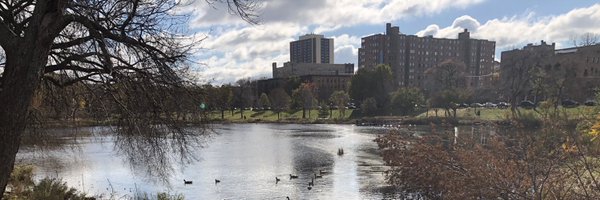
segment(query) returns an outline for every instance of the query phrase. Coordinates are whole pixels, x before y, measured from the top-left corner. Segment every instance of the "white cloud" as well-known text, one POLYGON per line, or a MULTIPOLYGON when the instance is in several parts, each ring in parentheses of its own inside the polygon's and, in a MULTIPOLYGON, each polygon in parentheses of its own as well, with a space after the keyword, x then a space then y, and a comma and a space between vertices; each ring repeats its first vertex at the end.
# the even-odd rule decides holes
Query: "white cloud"
POLYGON ((4 50, 0 45, 0 78, 3 74, 2 73, 4 72, 5 58, 5 54, 4 50))
POLYGON ((356 36, 351 36, 347 34, 342 35, 333 37, 334 41, 335 48, 334 52, 335 56, 335 63, 355 63, 356 66, 358 52, 358 48, 360 47, 361 39, 356 36))
MULTIPOLYGON (((304 0, 300 1, 296 0, 262 0, 260 7, 260 21, 265 24, 275 22, 292 22, 305 25, 314 24, 324 28, 321 29, 330 30, 346 26, 352 26, 358 24, 377 24, 388 21, 402 19, 408 17, 430 15, 439 13, 444 10, 456 8, 465 8, 469 6, 483 2, 485 0, 425 0, 417 1, 395 0, 304 0)), ((196 17, 191 24, 196 27, 210 27, 216 24, 243 24, 243 21, 227 12, 223 11, 228 9, 222 4, 214 4, 210 6, 203 1, 197 1, 191 6, 196 9, 186 8, 185 11, 194 13, 196 17)))
POLYGON ((430 25, 423 30, 419 31, 416 35, 421 36, 428 36, 430 35, 435 37, 444 38, 457 38, 457 34, 467 28, 470 32, 477 31, 480 26, 481 26, 478 20, 475 19, 467 15, 459 17, 454 20, 451 26, 443 28, 440 28, 439 25, 435 24, 430 25))
POLYGON ((437 35, 438 32, 440 28, 437 24, 428 25, 426 29, 419 32, 416 34, 422 37, 423 36, 433 36, 437 35))
POLYGON ((190 23, 190 28, 201 31, 207 37, 200 46, 209 50, 201 52, 204 57, 198 61, 204 64, 198 71, 198 75, 201 79, 215 83, 226 83, 248 77, 258 78, 265 77, 271 77, 271 62, 278 62, 280 66, 289 59, 289 42, 296 39, 300 35, 311 32, 324 34, 328 37, 333 37, 335 41, 335 57, 336 63, 356 63, 360 37, 346 34, 338 35, 327 35, 327 33, 346 27, 367 24, 378 24, 411 17, 437 14, 447 9, 463 8, 483 2, 485 0, 431 0, 415 1, 393 0, 263 0, 260 4, 260 25, 249 25, 238 17, 228 12, 225 4, 217 4, 207 5, 205 1, 200 0, 187 0, 188 5, 177 9, 179 13, 189 14, 193 16, 190 23))
POLYGON ((356 36, 351 36, 347 34, 343 34, 343 35, 331 37, 334 39, 335 45, 336 46, 352 45, 353 46, 360 46, 361 42, 361 38, 360 38, 356 36))
POLYGON ((541 17, 536 17, 535 13, 531 12, 524 16, 505 17, 500 19, 493 19, 481 24, 475 19, 469 16, 462 16, 456 19, 452 25, 441 29, 438 25, 431 25, 423 30, 418 32, 417 35, 432 35, 435 37, 456 38, 458 33, 464 28, 468 28, 472 33, 472 37, 496 41, 496 46, 501 50, 505 50, 509 48, 520 47, 525 44, 532 43, 542 40, 550 42, 556 42, 559 49, 560 48, 571 46, 571 38, 576 37, 585 33, 591 33, 600 34, 600 3, 589 7, 576 9, 560 15, 541 17))
POLYGON ((344 45, 346 46, 337 47, 334 52, 336 57, 335 58, 336 63, 353 63, 356 65, 357 60, 356 60, 358 55, 357 48, 351 45, 344 45))

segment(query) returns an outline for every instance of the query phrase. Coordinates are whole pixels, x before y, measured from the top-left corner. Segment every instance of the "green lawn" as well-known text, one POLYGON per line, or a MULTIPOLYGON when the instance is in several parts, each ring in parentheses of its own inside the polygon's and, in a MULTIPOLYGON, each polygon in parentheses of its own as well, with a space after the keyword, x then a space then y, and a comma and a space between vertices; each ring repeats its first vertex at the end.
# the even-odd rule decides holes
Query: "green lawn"
MULTIPOLYGON (((491 121, 509 119, 512 115, 510 109, 486 108, 466 108, 462 109, 458 109, 457 117, 464 119, 470 119, 493 120, 491 121), (476 110, 480 112, 480 116, 476 116, 476 110)), ((567 108, 559 107, 558 109, 559 113, 567 115, 570 119, 581 119, 585 118, 594 117, 594 114, 597 112, 595 107, 585 106, 580 106, 575 108, 567 108)), ((521 114, 528 114, 530 113, 536 116, 540 117, 540 113, 547 113, 543 109, 538 108, 539 113, 531 109, 520 109, 521 114)), ((422 118, 435 116, 435 110, 431 109, 427 112, 424 112, 418 115, 417 118, 422 118)), ((438 109, 438 116, 442 117, 445 116, 444 109, 438 109)), ((553 112, 553 109, 549 110, 553 112)))
MULTIPOLYGON (((346 109, 344 118, 339 116, 339 110, 332 110, 332 117, 328 116, 324 118, 318 118, 319 111, 315 109, 310 111, 310 117, 308 109, 306 112, 306 118, 302 119, 302 110, 298 110, 286 111, 280 113, 280 119, 278 119, 277 113, 270 110, 263 110, 259 111, 253 110, 244 110, 242 115, 246 118, 241 117, 240 110, 235 110, 232 115, 232 111, 226 111, 224 115, 224 120, 231 122, 255 122, 259 121, 266 122, 291 121, 304 122, 308 123, 318 121, 325 121, 323 122, 339 120, 343 121, 348 120, 354 110, 346 109)), ((221 111, 214 111, 210 113, 210 118, 214 120, 221 120, 221 111)))
MULTIPOLYGON (((243 116, 247 118, 240 117, 240 110, 235 110, 232 115, 231 111, 226 111, 223 120, 230 122, 285 122, 308 123, 321 122, 325 123, 332 122, 348 121, 354 110, 347 109, 344 117, 339 117, 339 110, 332 110, 332 117, 328 116, 319 119, 319 111, 315 109, 310 111, 310 117, 307 109, 306 118, 302 119, 302 110, 296 110, 281 112, 279 120, 276 113, 270 110, 263 110, 259 111, 255 110, 244 110, 243 116)), ((470 120, 485 120, 494 121, 510 119, 512 115, 510 109, 486 108, 465 108, 458 110, 458 118, 470 120), (476 116, 476 110, 480 112, 480 116, 476 116)), ((576 108, 565 108, 559 107, 558 110, 561 114, 565 114, 571 119, 581 119, 595 117, 598 111, 595 107, 584 106, 580 106, 576 108)), ((531 114, 540 118, 540 113, 544 113, 548 112, 538 108, 539 113, 531 109, 520 109, 521 114, 531 114)), ((425 111, 415 117, 418 118, 432 117, 436 116, 434 110, 430 109, 427 115, 425 111)), ((214 120, 221 120, 221 115, 220 111, 212 111, 209 117, 214 120)), ((444 117, 445 115, 443 109, 438 109, 438 117, 444 117)))

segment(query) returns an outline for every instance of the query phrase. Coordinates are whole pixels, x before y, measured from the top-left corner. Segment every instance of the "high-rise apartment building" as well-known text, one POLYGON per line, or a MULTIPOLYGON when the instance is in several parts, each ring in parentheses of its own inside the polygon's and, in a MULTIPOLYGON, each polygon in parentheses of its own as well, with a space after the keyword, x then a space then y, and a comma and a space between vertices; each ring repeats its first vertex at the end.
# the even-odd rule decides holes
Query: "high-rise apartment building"
POLYGON ((308 34, 300 37, 299 36, 299 40, 290 42, 290 62, 295 63, 317 63, 334 64, 334 41, 330 38, 326 38, 322 35, 312 34, 308 34))
MULTIPOLYGON (((256 92, 257 96, 263 93, 267 93, 276 88, 288 88, 293 85, 286 85, 300 80, 303 83, 313 83, 316 87, 314 91, 318 100, 327 100, 333 92, 340 90, 347 90, 351 79, 354 74, 354 63, 338 64, 334 64, 334 46, 333 39, 326 38, 322 35, 308 34, 299 37, 299 40, 290 42, 290 62, 286 62, 279 68, 276 62, 272 64, 273 79, 259 80, 256 92)), ((287 93, 291 94, 291 89, 287 93)))
POLYGON ((469 86, 475 88, 481 87, 489 83, 493 77, 493 73, 495 54, 495 42, 486 40, 472 39, 469 32, 466 29, 458 35, 458 39, 434 38, 431 36, 419 37, 415 35, 407 35, 400 33, 399 28, 388 23, 386 26, 386 33, 373 35, 362 38, 361 45, 358 56, 359 68, 369 67, 373 67, 380 64, 386 64, 391 67, 396 82, 398 86, 402 86, 423 87, 425 80, 425 71, 431 67, 447 60, 452 60, 464 63, 467 68, 469 86))

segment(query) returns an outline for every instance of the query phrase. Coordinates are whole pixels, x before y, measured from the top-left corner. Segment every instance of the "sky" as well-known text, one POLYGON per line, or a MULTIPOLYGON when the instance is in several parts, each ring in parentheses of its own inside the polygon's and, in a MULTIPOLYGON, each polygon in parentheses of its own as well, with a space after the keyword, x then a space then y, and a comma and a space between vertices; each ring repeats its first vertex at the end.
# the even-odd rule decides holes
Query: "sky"
POLYGON ((587 33, 600 34, 600 3, 592 0, 260 0, 258 6, 259 24, 255 25, 246 22, 229 12, 223 4, 206 5, 206 1, 196 1, 182 10, 191 14, 189 28, 195 36, 205 38, 200 44, 200 49, 193 57, 195 74, 202 82, 214 84, 227 84, 243 78, 259 79, 272 77, 271 63, 277 62, 280 67, 289 60, 289 42, 297 40, 299 36, 310 33, 322 34, 330 38, 334 38, 335 52, 335 63, 357 63, 358 48, 362 37, 385 32, 386 22, 398 27, 403 34, 424 36, 431 35, 437 38, 457 38, 457 34, 465 28, 470 30, 472 38, 496 41, 496 59, 500 59, 500 52, 521 47, 529 43, 539 44, 541 40, 556 44, 558 48, 573 47, 573 39, 587 33))

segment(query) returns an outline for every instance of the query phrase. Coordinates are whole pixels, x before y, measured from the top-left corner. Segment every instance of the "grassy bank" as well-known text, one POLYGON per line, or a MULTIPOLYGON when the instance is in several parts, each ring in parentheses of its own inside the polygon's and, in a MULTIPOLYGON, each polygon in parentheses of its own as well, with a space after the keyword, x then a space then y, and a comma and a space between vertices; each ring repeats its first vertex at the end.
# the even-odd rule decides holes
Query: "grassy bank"
POLYGON ((319 116, 319 110, 314 109, 312 110, 306 110, 304 119, 303 116, 303 110, 297 110, 280 112, 279 115, 271 110, 244 110, 242 115, 240 110, 236 110, 232 113, 231 111, 225 111, 222 119, 220 111, 214 111, 209 114, 209 118, 213 121, 222 121, 236 123, 254 123, 258 122, 271 123, 347 123, 351 122, 351 117, 354 110, 346 110, 344 116, 340 116, 340 110, 332 110, 328 116, 319 116))
MULTIPOLYGON (((340 115, 340 110, 333 110, 326 115, 319 115, 319 110, 307 110, 304 119, 302 110, 296 110, 280 112, 278 117, 277 113, 271 110, 244 110, 242 115, 240 110, 229 111, 225 111, 222 119, 220 111, 209 111, 208 116, 210 121, 218 123, 304 123, 336 123, 340 124, 345 123, 353 123, 357 120, 388 121, 402 121, 403 124, 428 124, 433 123, 468 124, 486 122, 490 122, 501 123, 513 120, 511 111, 510 109, 488 108, 465 108, 457 110, 457 119, 452 118, 450 114, 446 115, 444 109, 437 109, 437 115, 434 109, 419 114, 415 116, 362 116, 359 110, 347 109, 344 116, 340 115)), ((598 111, 594 107, 584 106, 580 106, 576 108, 567 108, 559 107, 556 113, 553 109, 544 110, 539 108, 537 110, 527 109, 520 109, 521 116, 525 116, 531 119, 536 120, 546 118, 551 114, 557 114, 570 120, 578 120, 594 118, 598 111)), ((98 121, 91 119, 78 119, 70 120, 52 120, 44 122, 45 127, 67 127, 80 126, 111 125, 116 122, 109 120, 98 121)))
MULTIPOLYGON (((472 120, 495 121, 500 121, 509 119, 513 116, 510 109, 486 108, 465 108, 463 109, 457 109, 457 118, 464 120, 472 120), (477 111, 479 111, 479 115, 476 115, 477 111)), ((565 116, 569 119, 584 119, 594 115, 596 111, 594 107, 581 106, 576 108, 567 108, 559 107, 557 111, 559 115, 565 116)), ((530 109, 520 109, 521 114, 526 115, 531 115, 540 118, 545 117, 542 115, 547 115, 554 111, 552 110, 545 110, 537 109, 538 113, 534 110, 530 109)), ((424 112, 416 116, 416 118, 436 117, 435 111, 432 109, 427 112, 424 112)), ((437 117, 444 117, 445 113, 443 109, 438 109, 437 117)))

